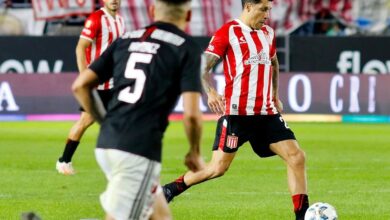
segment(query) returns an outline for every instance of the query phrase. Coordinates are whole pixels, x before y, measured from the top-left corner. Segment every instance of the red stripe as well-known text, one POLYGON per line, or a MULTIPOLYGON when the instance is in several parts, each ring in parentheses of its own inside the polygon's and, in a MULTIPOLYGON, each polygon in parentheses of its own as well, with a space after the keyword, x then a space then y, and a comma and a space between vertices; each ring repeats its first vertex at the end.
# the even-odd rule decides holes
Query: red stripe
MULTIPOLYGON (((104 16, 105 21, 108 31, 109 36, 107 44, 107 47, 112 43, 113 39, 112 28, 114 27, 111 27, 107 16, 104 16)), ((109 88, 109 80, 104 83, 104 90, 110 89, 109 88)), ((99 57, 104 51, 99 50, 102 52, 100 54, 99 52, 99 57)), ((96 58, 98 58, 97 56, 96 58)))
MULTIPOLYGON (((260 114, 263 103, 263 99, 264 93, 263 95, 264 77, 263 79, 264 75, 265 66, 263 65, 258 65, 258 76, 256 92, 256 97, 255 101, 254 114, 260 114)), ((253 39, 256 46, 257 52, 260 53, 260 52, 263 48, 263 47, 258 35, 256 34, 257 35, 253 35, 252 39, 253 39)))
POLYGON ((129 8, 130 12, 134 25, 135 29, 137 29, 141 27, 140 23, 138 19, 137 12, 137 8, 135 2, 135 0, 128 0, 129 8))
MULTIPOLYGON (((249 84, 249 78, 251 65, 247 65, 243 64, 243 71, 241 77, 241 88, 239 100, 238 113, 240 115, 246 115, 246 110, 248 94, 249 84)), ((249 50, 247 42, 239 45, 242 53, 243 60, 242 58, 243 63, 244 61, 249 59, 249 50)), ((241 28, 234 28, 234 32, 238 39, 244 37, 243 33, 241 28)))
POLYGON ((230 70, 228 66, 228 61, 225 59, 223 63, 224 67, 224 73, 226 86, 225 87, 225 93, 226 107, 225 111, 226 115, 229 115, 230 113, 231 98, 233 90, 233 86, 235 71, 235 63, 234 55, 231 50, 229 50, 227 55, 226 56, 229 60, 231 67, 230 65, 230 70), (229 72, 229 70, 232 75, 232 78, 230 77, 229 72))
POLYGON ((219 145, 218 146, 220 150, 221 148, 222 152, 225 144, 226 136, 226 130, 227 130, 225 126, 223 125, 223 121, 222 123, 222 129, 219 141, 219 145))
POLYGON ((141 38, 140 37, 140 41, 145 41, 147 37, 149 37, 152 33, 157 27, 155 26, 150 26, 145 32, 141 38))
MULTIPOLYGON (((94 59, 93 61, 91 57, 91 62, 92 62, 99 57, 101 53, 102 41, 102 29, 103 27, 101 19, 99 23, 98 21, 98 25, 100 25, 100 29, 99 27, 98 29, 100 33, 98 33, 96 34, 95 49, 96 47, 94 59)), ((103 17, 99 18, 102 19, 102 18, 103 17)))

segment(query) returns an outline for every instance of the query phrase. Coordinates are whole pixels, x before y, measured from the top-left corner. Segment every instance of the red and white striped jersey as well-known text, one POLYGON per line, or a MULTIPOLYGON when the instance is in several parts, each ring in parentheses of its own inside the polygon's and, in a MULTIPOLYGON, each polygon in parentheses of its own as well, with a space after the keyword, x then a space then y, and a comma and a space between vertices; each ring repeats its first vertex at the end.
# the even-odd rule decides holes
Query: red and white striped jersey
MULTIPOLYGON (((117 14, 114 18, 107 12, 105 8, 101 8, 93 13, 88 17, 86 21, 83 29, 81 33, 80 37, 92 42, 91 46, 86 49, 86 54, 87 64, 90 64, 101 55, 112 42, 124 34, 125 30, 124 21, 122 17, 117 14)), ((105 90, 113 88, 113 81, 112 79, 100 85, 96 88, 100 90, 105 90)))
POLYGON ((224 93, 226 110, 225 115, 270 115, 277 114, 273 99, 272 74, 272 69, 271 60, 276 54, 276 39, 274 31, 271 27, 265 25, 259 30, 254 30, 242 22, 238 19, 227 23, 218 30, 213 37, 205 52, 223 58, 224 72, 226 85, 224 93))

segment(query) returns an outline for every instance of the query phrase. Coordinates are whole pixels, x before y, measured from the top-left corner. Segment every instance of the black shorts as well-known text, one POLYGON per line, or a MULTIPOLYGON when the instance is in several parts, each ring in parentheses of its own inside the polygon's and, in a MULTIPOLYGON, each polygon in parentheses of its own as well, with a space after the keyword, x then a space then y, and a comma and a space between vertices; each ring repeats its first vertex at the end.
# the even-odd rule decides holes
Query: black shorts
POLYGON ((270 144, 289 139, 295 140, 295 135, 287 125, 280 114, 275 115, 261 115, 249 116, 227 115, 221 117, 218 121, 215 140, 213 146, 213 150, 221 149, 223 152, 230 153, 236 152, 240 146, 242 146, 245 142, 249 141, 254 152, 261 157, 267 157, 276 155, 269 148, 270 144))
MULTIPOLYGON (((106 110, 108 106, 108 104, 110 100, 113 95, 113 93, 111 89, 109 90, 97 90, 98 92, 98 94, 105 108, 106 110)), ((84 111, 84 110, 80 105, 79 109, 80 111, 84 111)))

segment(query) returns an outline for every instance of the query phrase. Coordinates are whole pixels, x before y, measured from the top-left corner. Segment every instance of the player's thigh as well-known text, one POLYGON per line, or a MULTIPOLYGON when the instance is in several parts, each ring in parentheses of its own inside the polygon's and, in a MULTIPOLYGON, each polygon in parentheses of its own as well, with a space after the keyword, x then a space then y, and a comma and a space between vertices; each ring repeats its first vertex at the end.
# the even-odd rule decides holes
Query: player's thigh
POLYGON ((152 220, 167 220, 172 219, 171 213, 167 202, 162 190, 161 186, 158 186, 158 191, 157 189, 155 201, 153 207, 153 212, 150 218, 152 220))
POLYGON ((296 140, 288 139, 289 140, 278 141, 280 142, 273 143, 270 145, 270 149, 276 154, 283 158, 284 160, 289 161, 291 158, 299 156, 304 156, 304 154, 302 150, 301 150, 297 141, 296 140))
POLYGON ((257 130, 254 136, 250 137, 250 141, 252 148, 255 153, 261 157, 268 157, 273 156, 277 154, 271 147, 272 144, 287 140, 295 140, 295 136, 291 129, 289 128, 287 124, 283 119, 281 115, 278 114, 276 115, 260 116, 257 118, 256 127, 254 130, 257 130))
POLYGON ((153 204, 155 197, 157 187, 159 183, 159 178, 161 167, 160 163, 148 159, 140 156, 118 150, 110 149, 105 149, 105 156, 100 158, 107 161, 98 161, 101 167, 108 166, 105 170, 106 175, 109 180, 105 191, 100 198, 103 207, 107 214, 108 214, 116 219, 148 219, 153 211, 153 204))
POLYGON ((220 150, 226 153, 233 153, 237 151, 240 146, 247 142, 251 132, 252 132, 247 125, 250 120, 248 120, 248 117, 239 116, 225 115, 220 118, 217 123, 215 138, 213 146, 213 151, 220 150))

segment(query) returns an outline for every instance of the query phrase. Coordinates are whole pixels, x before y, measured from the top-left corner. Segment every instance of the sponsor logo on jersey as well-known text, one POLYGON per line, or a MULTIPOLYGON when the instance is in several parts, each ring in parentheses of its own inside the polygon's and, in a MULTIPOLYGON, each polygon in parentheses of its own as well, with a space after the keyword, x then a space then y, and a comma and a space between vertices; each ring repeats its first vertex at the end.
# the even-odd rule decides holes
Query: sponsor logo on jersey
POLYGON ((212 51, 214 51, 215 47, 214 46, 210 44, 207 49, 207 50, 212 51))
POLYGON ((252 56, 246 60, 244 62, 245 65, 254 65, 258 64, 271 65, 271 61, 269 55, 262 50, 260 53, 253 56, 252 56))
POLYGON ((247 43, 244 37, 245 36, 241 36, 239 39, 239 44, 246 44, 247 43))

